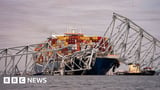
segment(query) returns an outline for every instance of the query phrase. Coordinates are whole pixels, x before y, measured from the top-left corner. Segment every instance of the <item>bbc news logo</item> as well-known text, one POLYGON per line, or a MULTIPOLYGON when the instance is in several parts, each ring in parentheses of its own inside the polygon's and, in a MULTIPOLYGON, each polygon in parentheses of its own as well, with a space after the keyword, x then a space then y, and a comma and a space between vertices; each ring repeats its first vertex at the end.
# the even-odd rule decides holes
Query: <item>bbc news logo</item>
POLYGON ((47 83, 47 78, 37 77, 3 77, 3 83, 6 84, 24 84, 28 83, 31 84, 42 84, 47 83))

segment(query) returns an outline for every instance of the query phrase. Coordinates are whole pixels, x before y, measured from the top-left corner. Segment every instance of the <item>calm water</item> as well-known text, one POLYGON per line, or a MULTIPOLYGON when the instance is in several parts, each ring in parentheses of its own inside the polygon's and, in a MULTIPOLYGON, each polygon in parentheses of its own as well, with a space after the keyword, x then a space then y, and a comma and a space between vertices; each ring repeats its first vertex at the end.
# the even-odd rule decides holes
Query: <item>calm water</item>
MULTIPOLYGON (((160 90, 160 76, 62 76, 45 76, 43 77, 47 77, 47 83, 45 84, 34 84, 16 85, 5 85, 1 83, 0 86, 1 87, 0 90, 160 90)), ((2 82, 2 79, 1 80, 2 82)))

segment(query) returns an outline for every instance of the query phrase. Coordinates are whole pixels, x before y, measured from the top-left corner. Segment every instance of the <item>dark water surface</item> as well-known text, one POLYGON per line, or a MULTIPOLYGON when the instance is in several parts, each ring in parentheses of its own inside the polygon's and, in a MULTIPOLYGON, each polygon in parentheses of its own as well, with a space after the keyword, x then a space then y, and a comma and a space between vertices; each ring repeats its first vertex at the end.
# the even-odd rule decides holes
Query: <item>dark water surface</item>
MULTIPOLYGON (((8 85, 2 84, 2 76, 1 79, 0 90, 160 90, 160 76, 42 76, 47 78, 47 83, 45 84, 35 84, 15 85, 8 85)), ((36 77, 40 77, 38 76, 33 76, 36 77)))

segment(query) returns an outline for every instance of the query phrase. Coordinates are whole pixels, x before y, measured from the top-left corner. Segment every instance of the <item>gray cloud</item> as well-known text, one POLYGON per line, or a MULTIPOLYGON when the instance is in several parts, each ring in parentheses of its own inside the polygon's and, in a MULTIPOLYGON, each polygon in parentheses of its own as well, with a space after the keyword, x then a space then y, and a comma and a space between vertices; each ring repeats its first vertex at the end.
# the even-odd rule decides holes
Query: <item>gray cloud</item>
POLYGON ((69 27, 75 27, 79 29, 84 33, 88 35, 101 35, 104 33, 105 29, 110 22, 112 16, 112 12, 117 12, 123 15, 128 17, 145 29, 147 31, 153 35, 158 38, 160 38, 159 34, 160 32, 158 29, 160 28, 160 5, 159 7, 160 1, 158 0, 120 0, 83 0, 85 1, 79 0, 0 0, 0 39, 1 43, 0 44, 0 48, 10 47, 18 45, 22 45, 42 42, 43 41, 52 33, 58 33, 63 34, 63 32, 66 32, 69 27))

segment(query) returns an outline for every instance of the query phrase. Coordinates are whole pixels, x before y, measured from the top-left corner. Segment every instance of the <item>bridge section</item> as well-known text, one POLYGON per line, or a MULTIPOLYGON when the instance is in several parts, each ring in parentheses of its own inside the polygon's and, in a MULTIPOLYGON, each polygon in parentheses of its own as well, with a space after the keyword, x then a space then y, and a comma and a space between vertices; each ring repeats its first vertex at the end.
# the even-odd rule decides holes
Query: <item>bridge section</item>
POLYGON ((99 48, 99 46, 103 46, 106 43, 104 42, 109 42, 109 45, 112 46, 112 50, 109 51, 109 47, 108 49, 107 47, 104 53, 108 54, 112 52, 113 53, 120 56, 120 61, 126 64, 133 63, 137 63, 141 65, 141 68, 148 67, 153 67, 154 70, 160 69, 160 41, 153 36, 147 32, 142 28, 129 19, 116 13, 113 13, 112 21, 109 26, 105 32, 103 37, 108 37, 108 39, 102 43, 105 43, 101 45, 97 45, 99 48))

